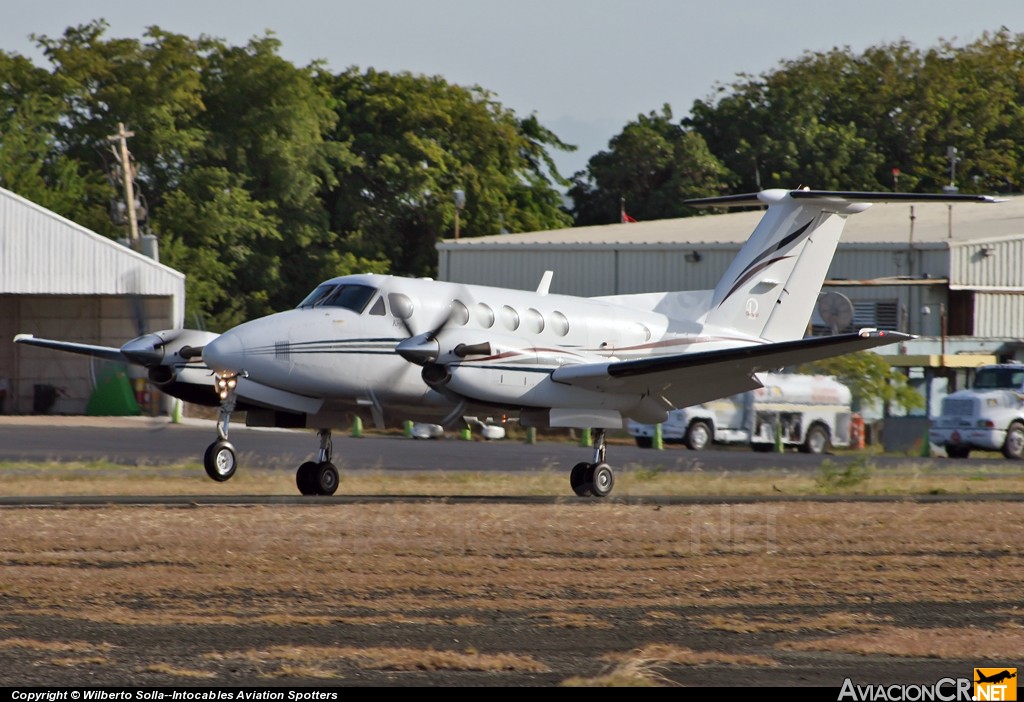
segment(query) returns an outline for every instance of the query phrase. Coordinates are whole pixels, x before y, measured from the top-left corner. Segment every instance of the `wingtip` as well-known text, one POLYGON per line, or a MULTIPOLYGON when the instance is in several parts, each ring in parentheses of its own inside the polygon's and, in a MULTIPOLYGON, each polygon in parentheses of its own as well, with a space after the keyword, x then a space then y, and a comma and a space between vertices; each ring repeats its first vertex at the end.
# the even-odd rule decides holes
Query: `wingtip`
POLYGON ((14 342, 17 343, 26 340, 34 339, 34 335, 26 333, 20 333, 14 336, 14 342))
POLYGON ((885 337, 892 337, 894 342, 918 338, 917 336, 898 331, 888 330, 880 330, 876 328, 862 328, 858 331, 858 335, 865 338, 870 337, 880 338, 885 337))

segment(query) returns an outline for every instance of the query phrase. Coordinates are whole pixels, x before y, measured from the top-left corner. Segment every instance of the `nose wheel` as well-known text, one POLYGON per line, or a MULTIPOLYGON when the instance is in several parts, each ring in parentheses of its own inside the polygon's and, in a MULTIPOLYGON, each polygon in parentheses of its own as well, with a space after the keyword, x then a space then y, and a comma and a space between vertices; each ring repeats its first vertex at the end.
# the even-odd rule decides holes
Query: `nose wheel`
POLYGON ((570 484, 573 491, 577 496, 586 497, 604 497, 610 494, 614 486, 615 479, 612 469, 605 461, 606 450, 604 430, 597 430, 596 434, 594 458, 593 462, 582 462, 575 465, 570 473, 570 484))
POLYGON ((229 480, 235 473, 237 466, 237 460, 233 445, 224 439, 213 442, 207 449, 204 456, 204 467, 208 476, 219 483, 229 480))

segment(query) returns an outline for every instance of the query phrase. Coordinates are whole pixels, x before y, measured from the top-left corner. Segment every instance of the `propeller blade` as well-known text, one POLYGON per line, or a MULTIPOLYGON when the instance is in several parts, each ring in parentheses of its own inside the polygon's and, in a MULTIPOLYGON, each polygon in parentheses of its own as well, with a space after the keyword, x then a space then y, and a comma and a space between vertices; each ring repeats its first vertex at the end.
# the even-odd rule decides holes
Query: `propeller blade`
POLYGON ((410 337, 398 343, 395 348, 398 353, 409 362, 419 365, 424 365, 435 360, 439 354, 439 346, 434 331, 410 337))
POLYGON ((422 366, 433 363, 440 355, 438 337, 444 329, 461 318, 472 302, 467 290, 462 289, 459 297, 451 300, 437 322, 426 332, 417 334, 407 318, 399 318, 408 333, 409 337, 399 342, 395 348, 402 357, 411 363, 422 366))

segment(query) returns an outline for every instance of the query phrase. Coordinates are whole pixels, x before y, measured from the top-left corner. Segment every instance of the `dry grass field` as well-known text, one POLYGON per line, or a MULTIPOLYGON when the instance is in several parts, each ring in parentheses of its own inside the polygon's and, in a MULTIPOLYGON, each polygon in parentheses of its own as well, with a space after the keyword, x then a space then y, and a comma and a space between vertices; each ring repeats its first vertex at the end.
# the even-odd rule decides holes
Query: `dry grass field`
MULTIPOLYGON (((1018 665, 1024 652, 1024 501, 1008 500, 933 504, 784 502, 681 506, 568 501, 564 504, 315 504, 240 506, 0 507, 0 685, 182 685, 437 686, 818 685, 838 688, 848 675, 858 683, 933 682, 942 677, 970 677, 972 666, 1018 665)), ((34 470, 6 465, 0 478, 2 494, 110 494, 113 486, 134 494, 199 494, 210 489, 192 467, 127 480, 116 467, 97 465, 34 470)), ((564 476, 538 473, 507 484, 468 475, 417 476, 346 475, 342 490, 351 494, 424 494, 431 487, 452 494, 535 494, 558 481, 555 495, 564 492, 564 476)), ((746 487, 764 492, 896 491, 897 479, 873 474, 845 486, 826 477, 777 475, 746 487)), ((657 494, 688 489, 739 495, 738 482, 711 475, 685 489, 686 476, 622 475, 615 494, 657 494)), ((1017 478, 963 478, 963 485, 915 475, 916 492, 1021 491, 1017 478)), ((247 494, 291 494, 290 476, 251 471, 231 487, 247 494)))

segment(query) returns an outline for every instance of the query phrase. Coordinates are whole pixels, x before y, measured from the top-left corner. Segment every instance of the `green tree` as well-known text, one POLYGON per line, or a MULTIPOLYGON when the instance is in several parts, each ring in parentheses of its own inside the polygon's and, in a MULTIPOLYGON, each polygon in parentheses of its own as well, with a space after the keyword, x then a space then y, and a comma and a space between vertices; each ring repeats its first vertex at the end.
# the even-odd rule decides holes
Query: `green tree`
POLYGON ((22 56, 0 52, 0 186, 17 193, 38 204, 87 225, 102 216, 102 212, 90 211, 86 203, 89 197, 89 192, 102 184, 101 180, 88 178, 77 161, 62 152, 59 138, 62 102, 51 95, 49 73, 22 56))
POLYGON ((204 110, 198 120, 206 137, 197 163, 209 168, 222 168, 236 175, 252 200, 260 205, 260 212, 273 215, 280 236, 253 241, 245 261, 238 261, 238 295, 245 300, 245 317, 252 317, 293 306, 309 292, 310 281, 337 275, 335 240, 329 229, 329 221, 317 192, 336 183, 338 170, 343 170, 349 157, 345 145, 325 139, 336 119, 328 97, 316 84, 317 66, 299 68, 277 55, 281 43, 271 35, 251 40, 245 47, 214 46, 202 78, 204 110))
MULTIPOLYGON (((205 137, 196 119, 204 109, 201 79, 206 63, 205 54, 217 44, 205 38, 197 41, 151 26, 142 39, 104 37, 108 24, 103 19, 69 28, 58 38, 34 37, 52 66, 49 84, 50 96, 64 104, 56 136, 64 155, 77 161, 97 179, 110 178, 88 194, 88 205, 105 213, 111 200, 121 196, 119 179, 113 175, 117 161, 107 137, 115 133, 119 122, 135 133, 129 144, 135 162, 138 192, 149 201, 150 208, 160 208, 162 195, 179 185, 182 173, 191 164, 205 137)), ((107 218, 88 224, 100 232, 121 237, 125 234, 107 218)))
POLYGON ((806 54, 760 76, 741 75, 732 85, 719 86, 710 97, 695 102, 685 125, 698 131, 725 165, 739 177, 740 190, 805 185, 818 188, 862 189, 894 189, 893 168, 900 169, 899 190, 935 192, 949 183, 948 146, 958 148, 957 185, 965 192, 1015 191, 1021 189, 1024 128, 1024 37, 1003 29, 962 47, 946 41, 924 52, 904 41, 872 47, 858 55, 847 48, 806 54))
POLYGON ((654 112, 639 116, 610 141, 608 151, 602 151, 590 159, 586 170, 575 176, 569 194, 573 202, 574 221, 578 225, 603 224, 620 221, 623 202, 630 217, 643 220, 684 216, 695 212, 682 204, 685 199, 720 194, 726 190, 732 179, 731 174, 709 150, 701 135, 674 122, 670 107, 665 105, 660 114, 654 112))
POLYGON ((878 354, 866 350, 802 365, 797 372, 835 376, 842 383, 850 387, 854 409, 858 409, 865 405, 880 403, 884 406, 896 405, 906 410, 919 409, 925 407, 925 399, 919 392, 907 384, 906 376, 892 367, 878 354))
POLYGON ((465 192, 465 209, 459 212, 460 236, 465 237, 568 226, 572 223, 553 184, 563 182, 548 154, 548 148, 569 148, 533 117, 522 119, 496 101, 493 95, 481 88, 452 85, 441 78, 352 68, 335 76, 321 74, 320 81, 332 94, 338 121, 330 140, 346 145, 353 157, 339 173, 339 181, 324 188, 323 199, 330 216, 330 229, 343 235, 347 248, 369 259, 389 259, 393 272, 409 275, 431 275, 436 270, 436 241, 454 234, 456 189, 465 192))
POLYGON ((757 78, 746 76, 728 88, 720 88, 718 102, 696 101, 684 124, 700 133, 727 167, 739 176, 740 190, 748 191, 771 187, 794 188, 803 185, 821 189, 880 189, 877 177, 885 161, 874 145, 859 133, 856 118, 842 109, 848 102, 842 77, 856 71, 856 63, 850 53, 835 50, 827 53, 809 54, 797 60, 784 62, 779 69, 757 78))

